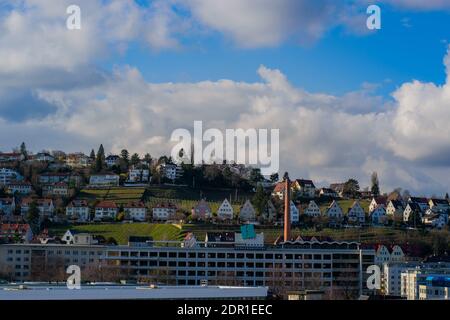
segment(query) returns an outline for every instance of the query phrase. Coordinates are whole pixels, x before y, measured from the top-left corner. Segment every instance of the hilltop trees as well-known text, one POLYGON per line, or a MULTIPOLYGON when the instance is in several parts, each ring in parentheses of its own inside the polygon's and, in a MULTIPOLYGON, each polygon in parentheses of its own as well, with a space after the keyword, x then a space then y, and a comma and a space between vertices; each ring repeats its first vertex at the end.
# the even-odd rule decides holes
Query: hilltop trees
POLYGON ((359 183, 357 180, 353 179, 349 179, 344 185, 343 191, 343 195, 350 198, 358 198, 359 196, 359 189, 360 191, 359 183))
MULTIPOLYGON (((93 164, 92 170, 97 173, 98 173, 105 169, 106 165, 105 164, 105 154, 103 145, 101 144, 98 150, 97 154, 95 158, 95 162, 93 164)), ((91 158, 93 154, 91 151, 91 158)))
POLYGON ((40 219, 39 210, 36 202, 34 200, 30 205, 26 216, 26 220, 27 222, 30 226, 32 231, 35 235, 39 234, 40 230, 40 219))
POLYGON ((378 177, 377 172, 373 172, 371 176, 371 192, 374 197, 378 197, 380 194, 379 180, 378 177))

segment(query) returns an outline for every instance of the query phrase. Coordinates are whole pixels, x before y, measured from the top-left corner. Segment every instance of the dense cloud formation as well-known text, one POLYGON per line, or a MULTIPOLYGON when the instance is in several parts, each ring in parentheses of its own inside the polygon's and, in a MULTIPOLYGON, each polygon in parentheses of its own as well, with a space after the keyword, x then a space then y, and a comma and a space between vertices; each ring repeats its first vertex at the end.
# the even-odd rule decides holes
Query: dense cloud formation
MULTIPOLYGON (((0 21, 0 150, 8 150, 24 141, 36 151, 47 148, 86 152, 102 143, 113 153, 125 147, 132 152, 149 152, 154 155, 170 152, 169 137, 175 128, 191 129, 194 120, 203 120, 205 127, 226 128, 280 128, 281 171, 289 170, 293 176, 312 178, 320 184, 338 182, 350 177, 359 178, 363 186, 368 184, 371 172, 377 170, 385 191, 400 186, 418 192, 441 193, 450 186, 450 130, 448 124, 450 117, 450 75, 443 86, 415 81, 404 84, 393 93, 393 101, 386 101, 374 93, 368 85, 342 96, 309 92, 293 86, 281 71, 261 66, 258 71, 261 81, 249 83, 228 80, 188 83, 149 84, 135 67, 119 66, 111 73, 102 71, 94 65, 111 50, 118 52, 125 50, 130 41, 142 40, 155 50, 172 48, 177 49, 180 45, 176 35, 192 28, 201 33, 201 26, 222 32, 238 44, 252 47, 272 45, 293 37, 306 42, 316 40, 330 27, 327 19, 341 11, 333 5, 334 1, 317 1, 317 7, 307 10, 320 10, 313 20, 310 16, 295 21, 287 16, 296 10, 302 11, 313 2, 284 0, 273 4, 267 3, 266 9, 254 10, 242 1, 225 1, 217 8, 201 0, 185 1, 192 15, 180 18, 171 8, 177 1, 153 2, 150 11, 140 10, 133 1, 78 1, 83 8, 83 32, 68 34, 60 14, 71 1, 61 0, 22 0, 2 13, 0 21), (241 18, 238 14, 249 15, 251 22, 241 18), (149 25, 156 33, 145 33, 149 25)), ((392 1, 388 2, 404 5, 414 5, 414 1, 392 1)), ((445 61, 448 76, 450 72, 450 52, 445 61)))

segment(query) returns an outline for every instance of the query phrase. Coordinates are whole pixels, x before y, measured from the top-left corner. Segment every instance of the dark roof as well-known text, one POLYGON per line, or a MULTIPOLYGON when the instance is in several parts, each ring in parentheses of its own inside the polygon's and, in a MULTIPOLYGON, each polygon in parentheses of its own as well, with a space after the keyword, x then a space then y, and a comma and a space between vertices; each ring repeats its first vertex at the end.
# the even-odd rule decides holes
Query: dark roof
POLYGON ((398 209, 396 208, 403 208, 403 203, 399 200, 393 200, 389 201, 393 203, 391 204, 395 207, 394 208, 398 209))
POLYGON ((414 202, 411 202, 407 204, 410 206, 411 210, 416 211, 422 211, 422 210, 418 203, 414 202))
POLYGON ((297 183, 302 187, 304 187, 306 185, 310 185, 315 188, 315 186, 312 180, 302 179, 296 179, 297 183))
POLYGON ((410 197, 409 200, 409 202, 418 203, 428 203, 428 202, 427 198, 421 197, 410 197))
POLYGON ((434 204, 449 205, 448 201, 444 199, 437 199, 433 198, 431 199, 430 199, 434 204))
POLYGON ((149 236, 129 236, 128 241, 128 242, 133 243, 147 243, 145 242, 153 241, 153 238, 149 236))

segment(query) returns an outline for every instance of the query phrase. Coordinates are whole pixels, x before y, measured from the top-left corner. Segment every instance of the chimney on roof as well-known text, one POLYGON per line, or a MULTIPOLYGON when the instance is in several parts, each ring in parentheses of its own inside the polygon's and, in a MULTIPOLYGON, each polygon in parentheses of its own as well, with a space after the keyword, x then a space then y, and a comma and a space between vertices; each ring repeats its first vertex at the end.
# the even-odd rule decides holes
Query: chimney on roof
POLYGON ((284 197, 285 201, 284 216, 284 241, 289 241, 291 237, 291 233, 290 208, 290 181, 287 171, 284 176, 285 188, 284 197))

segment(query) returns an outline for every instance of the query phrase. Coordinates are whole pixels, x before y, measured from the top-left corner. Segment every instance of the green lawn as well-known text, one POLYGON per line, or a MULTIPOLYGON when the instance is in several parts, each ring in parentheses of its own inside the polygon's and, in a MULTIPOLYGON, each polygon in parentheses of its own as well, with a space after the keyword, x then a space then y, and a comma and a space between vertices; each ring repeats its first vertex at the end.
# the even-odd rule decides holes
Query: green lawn
POLYGON ((127 244, 128 238, 130 235, 135 236, 151 236, 155 240, 180 240, 183 238, 183 234, 179 228, 173 225, 167 224, 131 223, 133 224, 123 223, 117 223, 113 224, 97 224, 81 225, 65 227, 61 227, 50 229, 50 233, 52 234, 61 236, 68 228, 83 232, 87 232, 96 235, 101 235, 107 238, 112 237, 120 244, 127 244))

